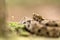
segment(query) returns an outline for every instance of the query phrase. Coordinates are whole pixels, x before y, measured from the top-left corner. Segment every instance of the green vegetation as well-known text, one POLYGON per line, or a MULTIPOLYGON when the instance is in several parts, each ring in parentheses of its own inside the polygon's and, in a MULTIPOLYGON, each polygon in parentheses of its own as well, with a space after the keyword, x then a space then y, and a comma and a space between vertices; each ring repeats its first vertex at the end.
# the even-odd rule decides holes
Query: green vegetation
POLYGON ((24 28, 24 25, 22 24, 20 24, 16 22, 10 22, 8 25, 12 27, 16 27, 15 28, 17 27, 24 28))
POLYGON ((18 35, 23 36, 29 36, 31 34, 29 33, 25 30, 24 29, 25 26, 22 24, 17 23, 19 22, 11 22, 7 24, 13 29, 13 31, 17 32, 18 35))

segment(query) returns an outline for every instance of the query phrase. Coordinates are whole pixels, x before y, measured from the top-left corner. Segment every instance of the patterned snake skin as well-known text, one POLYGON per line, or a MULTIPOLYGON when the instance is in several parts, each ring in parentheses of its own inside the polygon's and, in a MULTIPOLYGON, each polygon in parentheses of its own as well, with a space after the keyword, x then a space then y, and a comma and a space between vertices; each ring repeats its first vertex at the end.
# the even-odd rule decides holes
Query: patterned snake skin
POLYGON ((30 32, 31 34, 35 34, 40 36, 53 37, 59 37, 60 35, 60 26, 58 22, 57 21, 53 21, 44 19, 39 15, 37 14, 33 14, 33 18, 32 19, 30 18, 24 17, 24 20, 22 22, 23 25, 24 23, 26 31, 30 32))

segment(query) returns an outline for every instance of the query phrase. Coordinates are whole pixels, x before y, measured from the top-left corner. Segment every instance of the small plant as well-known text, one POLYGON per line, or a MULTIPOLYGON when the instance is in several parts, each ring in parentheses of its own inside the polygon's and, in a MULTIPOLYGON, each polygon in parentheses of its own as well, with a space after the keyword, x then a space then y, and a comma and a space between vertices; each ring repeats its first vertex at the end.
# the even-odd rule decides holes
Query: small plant
POLYGON ((7 24, 16 32, 20 35, 22 36, 26 36, 30 35, 25 29, 24 31, 24 26, 25 28, 24 24, 20 24, 17 22, 11 22, 7 24))

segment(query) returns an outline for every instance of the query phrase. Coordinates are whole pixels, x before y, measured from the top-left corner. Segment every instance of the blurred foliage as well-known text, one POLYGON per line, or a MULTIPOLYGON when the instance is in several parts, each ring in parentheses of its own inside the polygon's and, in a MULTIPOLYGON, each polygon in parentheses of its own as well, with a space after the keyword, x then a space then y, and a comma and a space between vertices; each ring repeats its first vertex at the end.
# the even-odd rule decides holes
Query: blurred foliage
POLYGON ((25 26, 22 24, 17 23, 19 22, 11 22, 10 21, 9 26, 17 28, 16 27, 24 28, 23 27, 25 26))
POLYGON ((26 5, 24 6, 29 5, 27 6, 31 5, 35 5, 46 4, 60 4, 60 0, 6 0, 6 2, 9 6, 10 4, 13 5, 26 5))
POLYGON ((9 26, 14 30, 11 30, 16 32, 21 36, 29 36, 30 34, 25 30, 24 29, 25 26, 22 24, 17 23, 19 22, 12 22, 8 23, 8 25, 9 26))

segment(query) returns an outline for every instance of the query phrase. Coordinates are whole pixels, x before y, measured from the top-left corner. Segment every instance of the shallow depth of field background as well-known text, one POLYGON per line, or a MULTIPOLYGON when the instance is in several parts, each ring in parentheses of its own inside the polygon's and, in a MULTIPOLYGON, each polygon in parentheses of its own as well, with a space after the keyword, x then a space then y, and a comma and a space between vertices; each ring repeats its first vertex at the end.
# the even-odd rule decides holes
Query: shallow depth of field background
POLYGON ((6 0, 6 6, 8 15, 7 20, 10 21, 17 21, 17 22, 21 20, 24 16, 31 17, 32 17, 33 12, 34 13, 38 13, 44 18, 52 20, 60 20, 60 0, 6 0), (13 18, 12 19, 12 17, 13 17, 13 18))
MULTIPOLYGON (((6 8, 7 16, 7 20, 8 22, 12 21, 15 22, 19 22, 23 17, 27 16, 28 17, 32 17, 33 12, 34 13, 38 13, 44 18, 51 20, 60 20, 60 0, 6 0, 6 8)), ((36 37, 18 37, 18 40, 60 40, 60 38, 50 38, 36 37)), ((10 40, 14 40, 12 39, 16 40, 17 36, 16 38, 12 37, 14 39, 9 38, 11 39, 7 38, 10 40)))

